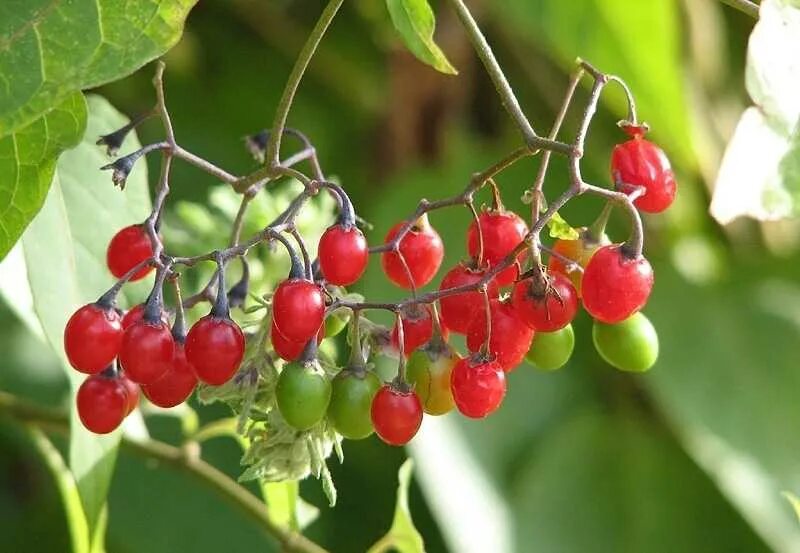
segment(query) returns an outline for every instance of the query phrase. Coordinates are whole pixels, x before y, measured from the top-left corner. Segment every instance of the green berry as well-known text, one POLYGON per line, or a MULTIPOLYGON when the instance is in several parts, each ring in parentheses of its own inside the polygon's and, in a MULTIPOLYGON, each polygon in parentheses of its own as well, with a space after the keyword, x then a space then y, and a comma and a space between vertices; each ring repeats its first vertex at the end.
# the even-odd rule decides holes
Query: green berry
POLYGON ((603 359, 611 365, 623 371, 636 372, 644 372, 651 368, 657 360, 659 347, 657 332, 651 322, 642 313, 637 313, 619 323, 609 324, 595 321, 593 329, 593 340, 596 348, 603 359))
POLYGON ((337 375, 332 384, 332 393, 327 415, 335 430, 345 438, 355 440, 366 438, 372 434, 374 430, 370 413, 372 401, 381 385, 380 379, 372 372, 367 372, 363 368, 359 371, 343 370, 337 375))
POLYGON ((280 375, 276 388, 276 398, 279 411, 289 425, 300 431, 307 430, 319 423, 325 415, 331 396, 331 384, 315 361, 305 364, 292 362, 286 365, 280 375))
POLYGON ((525 357, 527 361, 540 370, 549 371, 556 370, 565 365, 570 358, 574 349, 575 341, 574 331, 572 325, 568 325, 559 330, 552 332, 536 332, 531 347, 525 357))

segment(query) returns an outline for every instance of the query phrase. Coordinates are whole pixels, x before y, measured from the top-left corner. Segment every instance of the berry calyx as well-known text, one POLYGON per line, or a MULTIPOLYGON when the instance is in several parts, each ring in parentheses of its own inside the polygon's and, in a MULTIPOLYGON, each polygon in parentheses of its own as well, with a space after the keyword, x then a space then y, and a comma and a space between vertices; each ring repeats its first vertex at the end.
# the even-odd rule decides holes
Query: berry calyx
MULTIPOLYGON (((276 327, 273 322, 270 329, 270 334, 272 346, 279 357, 287 361, 294 361, 298 359, 308 343, 296 342, 286 339, 276 327)), ((317 344, 321 343, 325 336, 323 325, 317 335, 317 344)))
POLYGON ((442 415, 450 411, 455 406, 450 384, 452 368, 462 359, 457 352, 442 339, 434 339, 422 348, 414 352, 409 359, 406 370, 408 380, 421 401, 424 412, 431 415, 442 415))
POLYGON ((316 335, 322 325, 325 311, 324 297, 321 288, 316 284, 304 278, 291 278, 280 283, 273 296, 273 323, 285 338, 293 342, 307 343, 312 337, 316 335))
POLYGON ((662 149, 642 137, 643 132, 636 132, 630 140, 616 146, 612 152, 611 163, 611 177, 617 188, 628 195, 641 187, 644 192, 634 200, 634 205, 641 210, 650 213, 658 213, 668 208, 674 200, 676 192, 676 180, 669 161, 662 149))
POLYGON ((627 252, 624 246, 619 244, 602 247, 593 255, 584 272, 582 286, 584 307, 592 317, 606 323, 615 323, 620 322, 639 310, 646 304, 653 286, 654 278, 653 271, 648 261, 641 255, 633 256, 627 252))
POLYGON ((84 427, 96 434, 106 434, 111 432, 119 426, 129 411, 129 405, 128 394, 124 384, 116 376, 108 376, 104 373, 90 376, 79 387, 76 398, 77 409, 78 415, 84 427))
MULTIPOLYGON (((401 313, 401 317, 403 324, 403 336, 404 350, 406 357, 410 356, 414 350, 427 343, 433 335, 434 327, 433 314, 430 305, 423 305, 417 304, 405 308, 401 313)), ((398 334, 399 336, 398 326, 396 321, 391 334, 392 345, 399 350, 398 334)), ((446 341, 448 333, 446 328, 442 328, 442 332, 446 341)))
POLYGON ((415 436, 421 425, 423 416, 423 411, 419 397, 414 391, 400 385, 383 385, 376 394, 371 404, 371 417, 375 431, 382 441, 390 445, 397 446, 405 445, 415 436))
POLYGON ((331 383, 326 377, 316 360, 302 362, 293 362, 286 365, 279 376, 275 392, 276 400, 279 411, 288 424, 297 430, 302 431, 310 429, 321 421, 325 416, 331 397, 332 390, 331 383))
POLYGON ((552 332, 563 328, 573 320, 577 312, 578 306, 577 294, 574 287, 568 278, 557 272, 542 276, 545 282, 539 282, 535 277, 519 281, 514 286, 512 296, 512 303, 518 318, 535 330, 543 332, 552 332))
MULTIPOLYGON (((513 307, 510 303, 495 299, 490 301, 491 336, 489 341, 488 352, 495 357, 497 364, 507 371, 511 371, 522 362, 525 353, 529 350, 535 331, 519 319, 513 307)), ((480 310, 470 327, 467 337, 467 347, 472 352, 479 352, 485 344, 487 330, 485 310, 480 310)))
POLYGON ((451 377, 451 389, 456 406, 461 413, 470 418, 483 418, 496 410, 502 402, 506 392, 506 377, 503 368, 492 358, 478 354, 461 360, 453 367, 451 377))
POLYGON ((550 371, 558 369, 565 365, 570 358, 574 349, 575 341, 574 331, 572 325, 568 325, 559 330, 552 332, 536 332, 531 347, 524 358, 538 369, 545 371, 550 371))
POLYGON ((354 283, 359 279, 367 267, 369 253, 366 239, 361 231, 357 227, 340 223, 329 227, 323 234, 318 245, 318 254, 320 269, 325 280, 332 284, 346 286, 354 283))
MULTIPOLYGON (((466 335, 473 320, 476 316, 476 311, 483 308, 483 297, 480 291, 470 291, 443 297, 439 300, 441 321, 448 330, 466 335)), ((473 285, 484 277, 486 269, 473 268, 460 262, 446 274, 440 285, 439 290, 442 290, 464 286, 473 285)), ((490 299, 498 297, 498 285, 495 278, 487 284, 487 292, 490 299)))
POLYGON ((70 318, 64 330, 64 349, 71 366, 82 373, 91 374, 99 373, 111 364, 120 351, 123 335, 122 323, 120 314, 111 305, 103 305, 99 302, 86 305, 77 310, 70 318))
POLYGON ((187 400, 194 390, 197 384, 198 378, 193 367, 187 359, 184 345, 181 341, 176 340, 173 359, 170 366, 163 376, 151 384, 142 386, 142 392, 149 401, 155 405, 164 408, 169 408, 177 406, 187 400))
POLYGON ((124 333, 119 355, 119 360, 128 378, 140 385, 153 383, 166 373, 172 361, 175 344, 169 328, 164 322, 159 320, 152 322, 145 318, 130 326, 124 333))
POLYGON ((656 330, 647 317, 641 313, 637 313, 621 322, 614 324, 606 324, 599 321, 595 321, 592 332, 594 345, 603 359, 611 365, 620 370, 631 372, 643 372, 649 370, 656 362, 659 351, 659 342, 656 330))
MULTIPOLYGON (((477 222, 473 220, 467 231, 467 247, 469 255, 478 260, 481 243, 479 233, 479 227, 483 237, 483 260, 490 268, 495 266, 513 251, 525 237, 528 231, 526 223, 515 213, 503 209, 482 211, 477 222)), ((512 283, 518 277, 518 268, 514 264, 494 277, 499 286, 505 286, 512 283)), ((518 258, 524 257, 524 252, 518 258)))
MULTIPOLYGON (((111 240, 108 246, 106 256, 107 264, 110 271, 116 278, 120 278, 140 263, 153 256, 153 251, 150 239, 143 225, 139 224, 126 227, 117 232, 111 240)), ((130 281, 137 281, 148 275, 152 270, 153 266, 146 266, 137 271, 130 279, 130 281)))
MULTIPOLYGON (((399 287, 408 289, 421 287, 429 283, 438 271, 444 256, 444 247, 440 236, 428 221, 427 216, 423 215, 410 228, 400 241, 398 251, 388 251, 383 253, 381 259, 383 269, 388 278, 399 287)), ((386 235, 385 242, 391 242, 406 223, 402 222, 393 226, 386 235)))
MULTIPOLYGON (((125 330, 144 317, 145 308, 145 304, 138 304, 126 312, 122 318, 122 328, 125 330)), ((167 313, 162 311, 161 320, 166 324, 170 323, 167 314, 167 313)))
POLYGON ((197 377, 205 383, 217 386, 226 383, 237 371, 244 355, 245 343, 244 336, 238 325, 227 316, 219 316, 213 312, 199 320, 191 327, 186 337, 185 350, 186 361, 193 367, 197 377))
POLYGON ((344 369, 333 379, 331 398, 327 413, 328 418, 336 431, 347 439, 356 440, 364 439, 372 434, 374 430, 370 414, 372 402, 381 385, 380 381, 375 374, 360 367, 353 369, 344 369))

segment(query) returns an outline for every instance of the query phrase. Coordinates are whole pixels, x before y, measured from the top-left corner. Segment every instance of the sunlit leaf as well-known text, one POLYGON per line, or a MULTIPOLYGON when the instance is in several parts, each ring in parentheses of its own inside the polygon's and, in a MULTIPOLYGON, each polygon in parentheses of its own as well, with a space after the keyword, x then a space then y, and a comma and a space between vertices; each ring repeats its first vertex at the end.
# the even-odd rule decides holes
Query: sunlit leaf
POLYGON ((556 212, 553 216, 547 223, 549 234, 551 238, 567 240, 576 240, 580 237, 578 231, 566 222, 560 214, 556 212))
POLYGON ((409 50, 419 59, 442 73, 454 75, 458 73, 435 42, 433 36, 435 28, 435 16, 427 0, 386 0, 392 22, 404 41, 409 50))

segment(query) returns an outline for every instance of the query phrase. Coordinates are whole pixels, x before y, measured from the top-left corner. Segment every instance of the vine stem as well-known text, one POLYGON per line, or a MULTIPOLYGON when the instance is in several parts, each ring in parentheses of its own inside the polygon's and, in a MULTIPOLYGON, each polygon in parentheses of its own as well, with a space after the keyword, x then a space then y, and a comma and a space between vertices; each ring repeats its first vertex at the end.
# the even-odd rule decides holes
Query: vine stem
MULTIPOLYGON (((326 553, 327 550, 300 534, 282 527, 270 518, 264 503, 224 473, 204 461, 198 456, 191 453, 191 448, 180 448, 153 439, 135 440, 123 436, 121 440, 122 447, 141 457, 165 463, 192 476, 214 491, 256 522, 266 534, 280 543, 282 550, 298 553, 326 553)), ((67 414, 23 400, 0 390, 0 411, 21 421, 49 430, 64 433, 69 432, 69 420, 67 414)))
POLYGON ((748 0, 721 0, 722 3, 734 8, 756 19, 760 18, 759 17, 759 8, 758 4, 748 0))
POLYGON ((279 103, 268 140, 266 150, 266 163, 270 166, 279 165, 279 155, 282 136, 291 106, 300 82, 321 40, 342 4, 344 0, 330 0, 317 21, 309 37, 300 52, 288 79, 279 103))

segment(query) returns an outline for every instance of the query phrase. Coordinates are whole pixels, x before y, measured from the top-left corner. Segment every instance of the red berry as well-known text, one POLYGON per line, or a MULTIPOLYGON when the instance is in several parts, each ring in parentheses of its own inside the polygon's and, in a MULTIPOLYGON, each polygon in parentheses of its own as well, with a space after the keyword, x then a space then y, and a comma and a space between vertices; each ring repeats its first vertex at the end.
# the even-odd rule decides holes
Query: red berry
POLYGON ((451 389, 455 403, 459 411, 466 416, 473 418, 482 418, 496 410, 502 402, 506 392, 506 379, 504 370, 495 360, 473 356, 460 360, 453 368, 451 375, 451 389))
POLYGON ((582 296, 584 307, 592 317, 606 323, 615 323, 623 321, 638 311, 646 304, 654 283, 654 274, 649 262, 642 256, 630 257, 621 245, 608 245, 597 250, 587 265, 582 280, 582 296))
MULTIPOLYGON (((477 259, 480 247, 478 228, 479 224, 483 235, 483 260, 491 267, 495 266, 514 250, 525 237, 528 231, 526 223, 515 213, 508 211, 489 210, 480 214, 477 223, 473 220, 467 231, 467 246, 469 255, 477 259)), ((515 266, 511 266, 494 277, 499 286, 504 286, 512 283, 518 276, 518 270, 515 266)), ((520 259, 525 254, 520 254, 520 259)))
POLYGON ((183 343, 176 342, 172 364, 163 376, 153 383, 142 387, 142 391, 149 401, 158 407, 169 408, 179 405, 187 400, 195 388, 198 380, 194 369, 187 359, 183 343))
MULTIPOLYGON (((111 240, 108 246, 106 257, 108 268, 115 277, 120 278, 140 263, 153 256, 152 244, 143 225, 131 225, 120 230, 111 240)), ((134 281, 142 279, 152 270, 152 266, 147 266, 136 272, 129 281, 134 281)))
POLYGON ((139 402, 139 386, 123 374, 119 374, 119 379, 126 390, 127 400, 126 416, 135 410, 139 402))
POLYGON ((308 280, 299 278, 291 278, 280 283, 273 296, 273 323, 285 338, 294 342, 307 343, 319 330, 323 322, 325 310, 325 302, 321 288, 316 284, 308 280))
MULTIPOLYGON (((491 335, 488 352, 496 357, 496 362, 506 371, 512 370, 521 363, 531 344, 535 332, 518 318, 511 304, 494 299, 490 301, 491 323, 491 335)), ((467 346, 472 353, 480 350, 486 339, 486 333, 485 310, 479 310, 467 334, 467 346)))
MULTIPOLYGON (((433 315, 430 305, 416 305, 403 310, 401 317, 403 322, 404 340, 404 351, 407 358, 414 350, 430 341, 433 334, 433 315)), ((399 349, 398 332, 397 322, 396 322, 391 334, 391 340, 394 347, 399 349)), ((446 328, 442 328, 443 339, 447 340, 448 333, 446 328)))
MULTIPOLYGON (((476 310, 483 308, 484 302, 482 294, 475 291, 471 291, 444 297, 439 300, 441 320, 444 325, 450 330, 457 333, 466 334, 472 321, 476 315, 476 310)), ((485 275, 485 269, 473 269, 461 263, 447 273, 441 283, 439 289, 441 290, 475 284, 485 275)), ((496 298, 498 294, 498 285, 494 278, 486 287, 490 298, 496 298)))
MULTIPOLYGON (((416 288, 424 286, 430 282, 438 271, 444 256, 444 247, 439 235, 423 215, 409 230, 400 241, 398 252, 390 251, 383 253, 381 259, 383 269, 388 278, 397 286, 408 289, 412 288, 412 282, 416 288), (403 263, 404 259, 407 270, 403 263)), ((393 226, 386 235, 385 242, 389 242, 393 240, 405 223, 401 222, 393 226)))
POLYGON ((119 378, 99 374, 88 377, 81 385, 77 393, 76 399, 78 415, 84 427, 97 434, 103 434, 110 433, 118 427, 128 412, 128 395, 124 385, 119 378))
POLYGON ((358 280, 366 269, 369 254, 367 242, 362 232, 357 227, 337 224, 328 228, 321 237, 318 248, 318 256, 321 270, 325 279, 332 284, 343 286, 352 284, 358 280))
POLYGON ((411 390, 407 391, 399 390, 388 385, 384 385, 374 396, 371 407, 371 418, 376 432, 381 439, 389 445, 400 446, 406 444, 414 437, 421 425, 423 414, 422 405, 416 393, 411 390))
POLYGON ((216 317, 212 315, 207 315, 199 320, 192 326, 187 335, 185 345, 185 355, 188 362, 193 367, 198 378, 207 384, 216 385, 221 385, 225 383, 236 373, 244 356, 245 342, 244 336, 238 325, 229 318, 216 317))
MULTIPOLYGON (((307 344, 307 342, 296 342, 289 340, 284 336, 281 333, 273 323, 270 330, 271 340, 274 349, 279 357, 287 361, 293 361, 297 360, 307 344)), ((320 344, 325 337, 324 326, 321 326, 317 336, 317 343, 320 344)))
MULTIPOLYGON (((144 304, 138 304, 126 312, 122 318, 122 328, 125 330, 143 318, 145 306, 144 304)), ((161 320, 166 324, 170 323, 166 312, 162 312, 161 320)))
POLYGON ((629 194, 639 187, 644 187, 644 193, 634 200, 634 204, 642 211, 653 213, 658 213, 668 208, 674 200, 676 192, 676 180, 669 161, 662 149, 644 138, 638 133, 631 139, 615 147, 612 153, 611 162, 611 171, 612 179, 618 189, 629 194))
POLYGON ((118 355, 123 335, 120 314, 115 309, 94 303, 85 305, 76 311, 68 321, 64 331, 64 349, 71 366, 81 372, 88 374, 95 374, 106 368, 114 359, 118 355))
POLYGON ((549 286, 542 290, 532 279, 527 279, 517 282, 514 287, 512 295, 512 303, 518 318, 536 331, 547 332, 553 332, 564 327, 572 321, 577 313, 578 305, 577 293, 571 281, 565 276, 558 272, 551 272, 548 277, 549 281, 549 286))
POLYGON ((154 323, 143 319, 125 330, 119 355, 119 360, 128 378, 139 384, 149 384, 155 382, 165 373, 171 363, 174 351, 174 341, 168 325, 160 321, 154 323))

